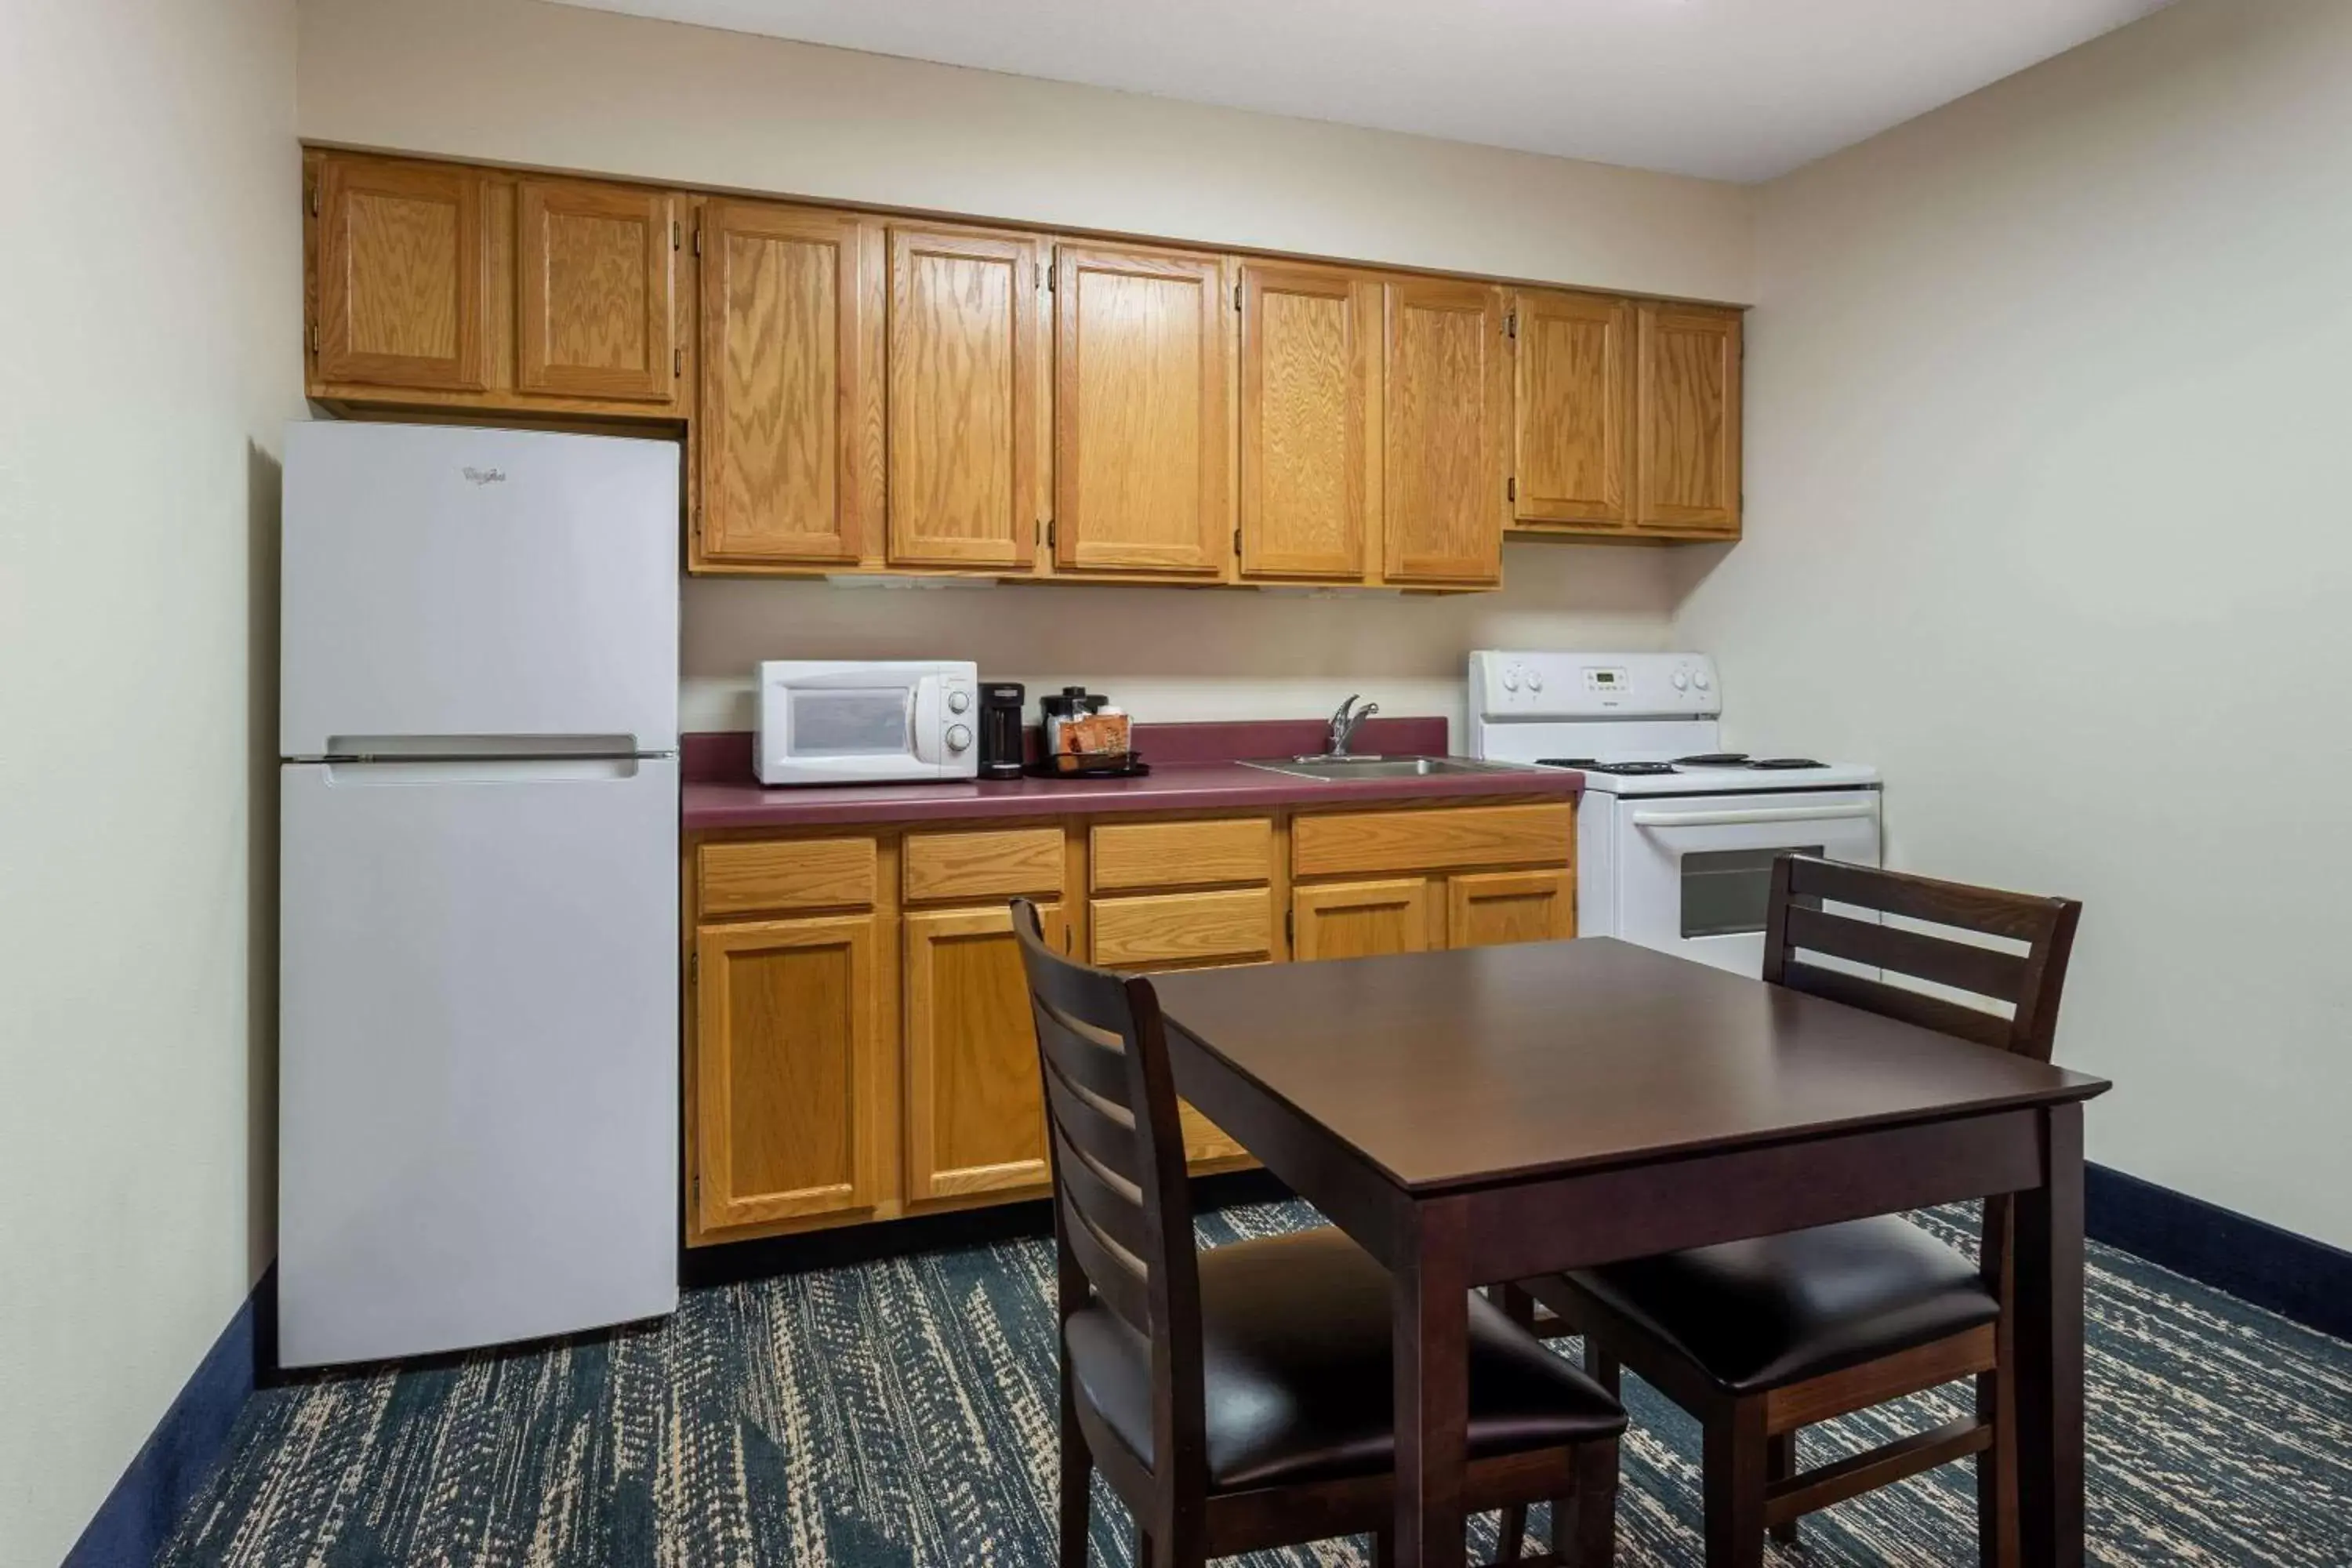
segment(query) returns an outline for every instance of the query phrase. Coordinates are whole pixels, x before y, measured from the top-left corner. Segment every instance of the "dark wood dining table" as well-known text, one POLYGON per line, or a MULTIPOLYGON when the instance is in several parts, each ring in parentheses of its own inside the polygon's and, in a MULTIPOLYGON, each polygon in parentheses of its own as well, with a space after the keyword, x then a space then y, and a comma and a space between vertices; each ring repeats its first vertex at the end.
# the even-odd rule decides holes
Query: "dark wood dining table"
POLYGON ((1996 1194, 2015 1193, 2014 1335, 2023 1563, 2036 1568, 2084 1560, 2082 1107, 2108 1083, 1609 938, 1157 975, 1177 1090, 1387 1267, 1393 1278, 1398 1564, 1453 1568, 1465 1563, 1465 1339, 1472 1288, 1631 1258, 1996 1194))

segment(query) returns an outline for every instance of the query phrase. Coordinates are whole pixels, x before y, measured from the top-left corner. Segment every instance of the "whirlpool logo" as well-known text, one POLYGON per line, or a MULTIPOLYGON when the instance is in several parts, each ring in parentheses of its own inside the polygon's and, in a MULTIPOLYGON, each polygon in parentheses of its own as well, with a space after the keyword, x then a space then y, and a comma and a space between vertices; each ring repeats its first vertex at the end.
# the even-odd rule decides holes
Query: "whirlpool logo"
POLYGON ((461 469, 463 477, 471 483, 479 486, 506 482, 508 477, 503 470, 496 468, 482 468, 467 466, 461 469))

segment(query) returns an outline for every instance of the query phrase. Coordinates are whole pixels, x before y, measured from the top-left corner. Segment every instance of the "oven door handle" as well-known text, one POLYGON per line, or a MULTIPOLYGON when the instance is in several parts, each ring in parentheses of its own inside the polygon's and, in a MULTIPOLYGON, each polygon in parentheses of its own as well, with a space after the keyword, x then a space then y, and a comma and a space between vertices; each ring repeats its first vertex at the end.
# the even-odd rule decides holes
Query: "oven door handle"
POLYGON ((1873 803, 1844 805, 1765 807, 1674 812, 1636 810, 1630 820, 1637 826, 1648 828, 1714 826, 1874 818, 1878 810, 1873 803))

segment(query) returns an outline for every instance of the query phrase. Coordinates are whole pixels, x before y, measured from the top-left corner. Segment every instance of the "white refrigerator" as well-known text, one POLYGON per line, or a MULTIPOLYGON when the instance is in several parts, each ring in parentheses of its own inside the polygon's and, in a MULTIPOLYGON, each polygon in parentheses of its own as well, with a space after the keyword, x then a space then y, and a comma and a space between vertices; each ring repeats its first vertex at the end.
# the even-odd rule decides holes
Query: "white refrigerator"
POLYGON ((280 1362, 292 1368, 493 1345, 656 1316, 676 1309, 678 1197, 678 447, 669 441, 322 420, 289 426, 284 469, 280 747, 280 1362))

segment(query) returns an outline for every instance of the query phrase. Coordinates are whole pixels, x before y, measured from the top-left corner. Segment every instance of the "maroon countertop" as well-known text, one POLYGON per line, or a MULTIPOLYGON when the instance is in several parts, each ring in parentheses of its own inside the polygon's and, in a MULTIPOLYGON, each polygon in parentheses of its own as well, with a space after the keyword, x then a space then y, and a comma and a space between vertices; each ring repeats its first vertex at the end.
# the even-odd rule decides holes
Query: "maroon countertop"
MULTIPOLYGON (((1134 779, 970 781, 945 783, 765 788, 753 777, 750 732, 694 733, 683 737, 682 827, 688 832, 726 828, 896 823, 932 819, 1012 818, 1081 814, 1241 809, 1517 795, 1570 799, 1581 791, 1580 773, 1554 770, 1344 782, 1302 779, 1242 765, 1236 759, 1278 757, 1322 750, 1325 726, 1318 721, 1242 723, 1137 725, 1135 745, 1153 768, 1150 775, 1134 779)), ((1365 753, 1444 754, 1448 739, 1444 719, 1404 718, 1365 721, 1353 747, 1365 753)))

